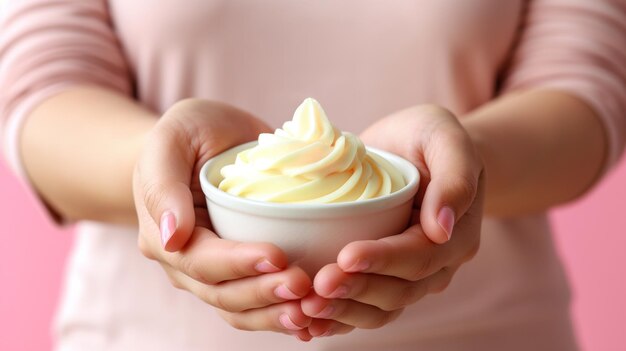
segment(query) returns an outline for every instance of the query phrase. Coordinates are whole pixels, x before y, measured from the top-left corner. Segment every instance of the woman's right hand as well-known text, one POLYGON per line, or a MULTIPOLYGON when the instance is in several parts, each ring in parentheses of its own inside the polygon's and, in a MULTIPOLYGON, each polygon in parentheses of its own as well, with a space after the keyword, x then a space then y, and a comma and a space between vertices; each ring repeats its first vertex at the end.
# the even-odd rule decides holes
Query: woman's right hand
POLYGON ((229 148, 257 138, 258 134, 270 130, 263 122, 245 112, 224 104, 202 100, 191 99, 178 102, 165 113, 148 136, 134 173, 133 182, 134 199, 139 221, 138 247, 145 256, 160 263, 174 286, 188 291, 219 310, 221 316, 235 328, 245 330, 266 330, 292 334, 303 340, 312 338, 306 329, 312 320, 301 312, 299 300, 308 294, 312 284, 307 274, 299 267, 287 267, 287 256, 276 246, 266 243, 243 243, 221 239, 212 231, 205 200, 198 179, 199 170, 206 160, 229 148))

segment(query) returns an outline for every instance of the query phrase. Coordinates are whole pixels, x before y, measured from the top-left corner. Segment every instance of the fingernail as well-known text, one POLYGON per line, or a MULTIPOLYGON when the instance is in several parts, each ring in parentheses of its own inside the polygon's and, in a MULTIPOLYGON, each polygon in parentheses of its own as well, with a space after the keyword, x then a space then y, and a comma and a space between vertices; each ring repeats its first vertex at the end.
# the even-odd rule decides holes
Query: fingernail
POLYGON ((267 260, 263 260, 256 265, 255 268, 258 272, 265 273, 271 273, 280 271, 281 269, 273 264, 267 260))
POLYGON ((327 330, 327 331, 317 337, 328 337, 333 335, 335 333, 331 330, 327 330))
POLYGON ((447 239, 450 240, 455 222, 455 215, 453 210, 449 206, 444 206, 439 212, 437 219, 439 224, 447 235, 447 239))
POLYGON ((279 316, 279 320, 282 326, 289 330, 300 330, 304 328, 295 324, 291 319, 288 314, 285 313, 279 316))
POLYGON ((308 342, 312 339, 308 339, 304 338, 298 334, 296 334, 295 337, 299 340, 304 342, 308 342))
POLYGON ((336 309, 332 306, 330 305, 326 307, 325 307, 322 311, 313 317, 317 318, 324 318, 322 319, 328 318, 332 316, 335 310, 336 309))
POLYGON ((355 264, 348 268, 345 272, 359 272, 367 270, 370 266, 370 262, 366 260, 358 260, 355 264))
POLYGON ((301 297, 294 293, 285 285, 279 285, 274 291, 275 295, 282 299, 291 300, 299 299, 301 297))
POLYGON ((161 240, 164 248, 168 242, 176 229, 176 219, 173 213, 169 211, 165 211, 162 215, 160 223, 161 240))
POLYGON ((330 294, 327 296, 325 297, 330 298, 343 298, 347 296, 348 294, 348 288, 344 285, 342 285, 337 288, 330 294))

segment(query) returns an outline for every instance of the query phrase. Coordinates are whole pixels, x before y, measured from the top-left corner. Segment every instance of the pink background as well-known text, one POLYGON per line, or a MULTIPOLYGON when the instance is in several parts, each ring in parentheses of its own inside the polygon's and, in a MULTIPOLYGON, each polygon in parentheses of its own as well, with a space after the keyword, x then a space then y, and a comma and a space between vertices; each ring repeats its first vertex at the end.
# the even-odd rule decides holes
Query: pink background
MULTIPOLYGON (((574 292, 573 312, 580 342, 584 350, 626 350, 626 283, 624 278, 626 238, 626 163, 622 162, 619 168, 609 175, 594 191, 578 202, 555 211, 554 222, 561 254, 565 262, 574 292)), ((71 229, 62 230, 53 226, 37 208, 34 201, 26 196, 24 190, 4 166, 0 166, 0 226, 1 230, 0 281, 0 350, 47 350, 51 348, 50 327, 53 313, 58 299, 64 265, 72 240, 71 229)))

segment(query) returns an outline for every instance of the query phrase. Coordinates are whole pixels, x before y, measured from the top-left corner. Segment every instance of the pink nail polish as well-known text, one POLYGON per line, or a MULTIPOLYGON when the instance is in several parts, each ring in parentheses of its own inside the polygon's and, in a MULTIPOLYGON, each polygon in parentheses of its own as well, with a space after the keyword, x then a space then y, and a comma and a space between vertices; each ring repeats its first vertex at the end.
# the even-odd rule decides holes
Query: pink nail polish
POLYGON ((279 297, 280 298, 287 300, 293 300, 301 298, 301 297, 292 292, 286 285, 279 285, 274 291, 275 295, 279 297))
POLYGON ((369 266, 371 265, 369 261, 365 260, 358 260, 356 263, 346 270, 344 271, 347 272, 361 272, 366 270, 371 267, 369 266))
POLYGON ((161 239, 164 248, 172 236, 176 229, 176 219, 173 213, 169 211, 165 211, 161 217, 160 225, 161 239))
POLYGON ((335 309, 333 306, 329 305, 330 306, 325 307, 321 312, 316 315, 315 314, 315 318, 319 318, 326 319, 331 317, 335 311, 335 309))
POLYGON ((281 269, 273 264, 267 260, 263 260, 256 265, 255 268, 258 272, 265 273, 271 273, 280 271, 281 269))
POLYGON ((449 206, 444 206, 439 212, 437 219, 439 224, 447 235, 447 239, 450 240, 455 222, 455 215, 453 210, 449 206))
POLYGON ((291 319, 288 314, 285 313, 279 316, 279 321, 283 327, 284 327, 289 330, 300 330, 304 328, 295 324, 291 319))
POLYGON ((342 285, 337 288, 330 294, 327 296, 325 297, 330 298, 343 298, 347 296, 348 294, 348 289, 346 286, 342 285))

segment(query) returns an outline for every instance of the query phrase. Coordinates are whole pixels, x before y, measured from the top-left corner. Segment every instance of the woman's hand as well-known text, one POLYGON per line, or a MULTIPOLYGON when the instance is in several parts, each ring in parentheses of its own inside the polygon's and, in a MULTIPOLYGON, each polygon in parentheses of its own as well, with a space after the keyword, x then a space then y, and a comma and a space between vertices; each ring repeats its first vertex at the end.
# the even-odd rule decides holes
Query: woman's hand
POLYGON ((187 290, 209 304, 219 309, 222 317, 235 328, 247 330, 268 330, 292 334, 304 340, 311 339, 306 329, 312 319, 303 314, 298 300, 309 292, 312 280, 298 267, 287 267, 287 256, 275 245, 260 243, 240 243, 221 239, 212 231, 205 200, 198 179, 199 170, 206 160, 229 148, 257 138, 259 133, 268 131, 268 127, 253 116, 227 105, 201 100, 186 100, 176 104, 166 112, 149 135, 134 173, 133 190, 139 222, 139 248, 145 256, 160 263, 175 287, 187 290))
POLYGON ((479 248, 483 195, 483 165, 470 138, 458 121, 450 112, 435 106, 419 106, 395 114, 379 121, 366 130, 361 137, 366 144, 396 153, 413 162, 420 171, 421 182, 410 227, 403 233, 378 240, 357 241, 349 244, 339 253, 337 262, 323 267, 314 277, 314 290, 302 302, 302 309, 306 315, 315 318, 308 329, 312 336, 346 333, 355 328, 379 328, 394 320, 406 306, 414 303, 426 295, 443 291, 448 285, 459 266, 473 257, 479 248))

